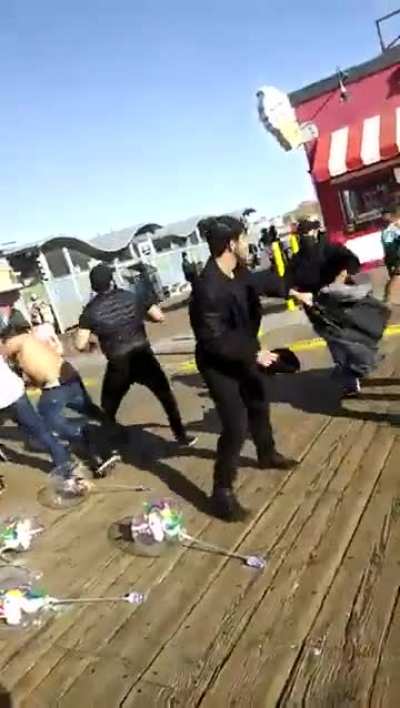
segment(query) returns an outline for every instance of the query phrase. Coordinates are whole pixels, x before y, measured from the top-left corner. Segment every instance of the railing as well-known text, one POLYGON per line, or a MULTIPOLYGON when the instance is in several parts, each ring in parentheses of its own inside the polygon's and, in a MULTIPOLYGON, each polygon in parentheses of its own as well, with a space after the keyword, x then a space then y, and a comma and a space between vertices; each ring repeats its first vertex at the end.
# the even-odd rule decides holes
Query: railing
MULTIPOLYGON (((89 271, 83 271, 52 279, 46 283, 47 294, 51 302, 60 325, 61 330, 64 331, 76 325, 83 307, 88 301, 90 297, 89 271)), ((208 247, 206 243, 202 243, 181 248, 176 248, 175 250, 148 256, 142 259, 157 269, 163 287, 173 291, 186 282, 182 270, 182 253, 186 252, 192 261, 205 263, 209 255, 208 247)), ((124 269, 138 261, 131 259, 120 264, 124 269)))

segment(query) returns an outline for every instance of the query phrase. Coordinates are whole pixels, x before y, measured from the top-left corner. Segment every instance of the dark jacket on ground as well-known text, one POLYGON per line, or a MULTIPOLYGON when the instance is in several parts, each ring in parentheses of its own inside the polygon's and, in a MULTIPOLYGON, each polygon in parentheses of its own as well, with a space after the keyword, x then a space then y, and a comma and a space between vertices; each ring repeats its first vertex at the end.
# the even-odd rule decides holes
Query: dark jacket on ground
POLYGON ((245 268, 239 268, 232 280, 222 272, 214 260, 210 259, 195 283, 190 303, 190 318, 197 344, 197 352, 203 359, 221 366, 235 364, 247 367, 254 364, 259 345, 257 337, 262 315, 260 300, 261 295, 284 298, 288 295, 285 281, 269 271, 252 272, 245 268))

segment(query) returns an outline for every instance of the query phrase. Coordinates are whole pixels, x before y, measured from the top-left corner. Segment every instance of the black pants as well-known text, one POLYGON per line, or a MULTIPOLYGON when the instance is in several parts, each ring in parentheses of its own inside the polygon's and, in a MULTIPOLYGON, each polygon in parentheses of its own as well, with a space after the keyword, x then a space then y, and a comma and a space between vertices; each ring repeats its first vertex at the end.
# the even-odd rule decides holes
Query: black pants
POLYGON ((260 460, 268 458, 274 448, 274 442, 270 419, 269 403, 266 396, 264 375, 255 368, 244 372, 237 367, 223 366, 214 366, 197 353, 196 357, 198 368, 208 387, 222 424, 222 431, 218 441, 214 477, 214 487, 232 488, 237 472, 241 450, 249 429, 260 460))
POLYGON ((123 397, 124 397, 133 383, 138 383, 148 388, 158 399, 164 409, 175 437, 180 438, 184 437, 185 431, 176 401, 167 378, 150 347, 130 352, 123 356, 109 359, 103 383, 101 398, 101 403, 103 410, 109 419, 113 422, 123 397))

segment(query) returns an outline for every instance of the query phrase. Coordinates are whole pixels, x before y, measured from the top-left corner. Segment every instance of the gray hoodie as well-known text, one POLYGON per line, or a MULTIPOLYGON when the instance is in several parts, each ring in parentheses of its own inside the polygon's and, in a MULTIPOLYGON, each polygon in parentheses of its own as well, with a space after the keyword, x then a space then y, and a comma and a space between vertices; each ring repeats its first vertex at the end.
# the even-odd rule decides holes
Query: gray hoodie
POLYGON ((335 283, 335 282, 327 286, 323 287, 320 292, 330 297, 336 301, 342 303, 353 303, 361 300, 372 293, 372 287, 370 283, 360 284, 359 285, 353 284, 350 285, 341 283, 335 283))

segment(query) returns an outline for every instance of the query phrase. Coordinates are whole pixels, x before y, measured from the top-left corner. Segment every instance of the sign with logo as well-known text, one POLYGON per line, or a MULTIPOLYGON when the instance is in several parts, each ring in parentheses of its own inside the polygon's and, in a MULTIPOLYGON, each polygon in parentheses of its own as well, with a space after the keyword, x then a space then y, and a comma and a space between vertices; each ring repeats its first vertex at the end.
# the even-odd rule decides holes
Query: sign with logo
POLYGON ((317 127, 314 123, 308 122, 300 125, 303 138, 303 143, 305 143, 317 139, 319 135, 319 132, 317 127))
POLYGON ((318 132, 315 126, 309 123, 304 126, 299 124, 294 110, 287 95, 274 87, 268 86, 264 86, 257 91, 258 111, 259 117, 266 130, 274 136, 282 147, 287 151, 289 151, 299 147, 309 140, 314 139, 318 132))

